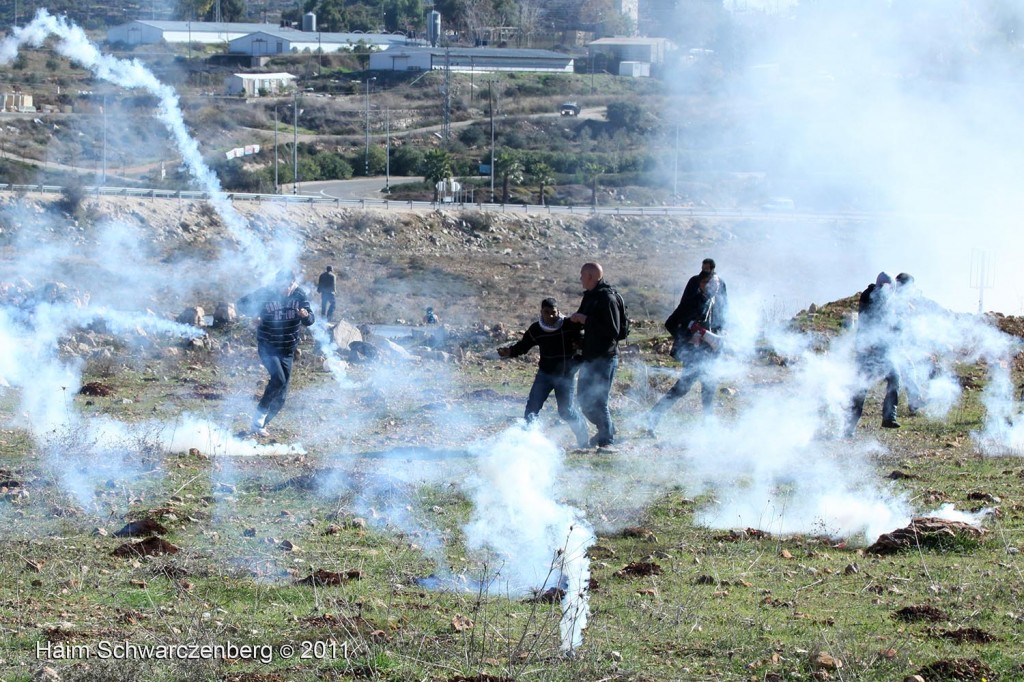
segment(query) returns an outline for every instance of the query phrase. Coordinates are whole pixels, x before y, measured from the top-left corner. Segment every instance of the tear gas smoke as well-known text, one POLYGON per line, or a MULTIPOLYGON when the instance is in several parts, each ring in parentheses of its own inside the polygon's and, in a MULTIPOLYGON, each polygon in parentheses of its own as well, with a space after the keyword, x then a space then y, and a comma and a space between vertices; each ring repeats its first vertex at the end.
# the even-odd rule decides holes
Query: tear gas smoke
POLYGON ((472 448, 477 454, 477 471, 468 484, 474 504, 472 517, 464 528, 467 548, 473 551, 489 550, 496 553, 500 562, 499 579, 513 593, 564 586, 562 628, 562 650, 571 651, 580 645, 582 629, 586 627, 588 608, 589 560, 585 551, 596 539, 580 511, 556 499, 556 492, 563 466, 561 450, 535 428, 513 427, 472 448), (552 555, 557 557, 553 566, 552 555))

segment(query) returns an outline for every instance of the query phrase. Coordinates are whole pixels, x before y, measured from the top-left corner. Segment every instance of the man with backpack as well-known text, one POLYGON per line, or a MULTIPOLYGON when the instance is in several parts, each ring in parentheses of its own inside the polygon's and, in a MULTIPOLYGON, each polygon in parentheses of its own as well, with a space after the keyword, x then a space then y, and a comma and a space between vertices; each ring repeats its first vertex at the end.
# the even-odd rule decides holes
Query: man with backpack
POLYGON ((615 429, 608 404, 610 391, 618 365, 618 343, 625 338, 629 331, 628 318, 621 297, 603 278, 603 267, 595 262, 588 262, 581 267, 580 281, 585 290, 579 309, 569 318, 573 322, 583 325, 584 332, 581 365, 578 378, 577 393, 581 410, 586 418, 597 427, 597 433, 589 443, 603 449, 611 449, 615 441, 615 429))
POLYGON ((721 350, 721 340, 718 335, 724 324, 724 301, 719 301, 724 295, 724 286, 714 272, 714 263, 708 269, 706 259, 702 271, 690 280, 695 282, 695 286, 687 284, 678 306, 665 322, 665 326, 673 338, 671 356, 683 364, 683 370, 678 380, 654 406, 648 416, 648 429, 653 432, 664 413, 690 390, 695 383, 700 382, 702 403, 705 415, 713 414, 714 396, 717 388, 710 366, 721 350))

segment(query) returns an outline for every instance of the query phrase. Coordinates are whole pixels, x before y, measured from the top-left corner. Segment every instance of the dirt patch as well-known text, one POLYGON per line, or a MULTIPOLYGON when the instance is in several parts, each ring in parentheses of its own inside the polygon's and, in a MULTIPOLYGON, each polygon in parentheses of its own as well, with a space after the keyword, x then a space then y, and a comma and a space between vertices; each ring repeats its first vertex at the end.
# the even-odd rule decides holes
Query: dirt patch
POLYGON ((918 670, 916 674, 920 676, 929 682, 950 682, 954 681, 971 682, 979 682, 984 679, 993 679, 993 672, 987 665, 978 659, 973 658, 969 659, 953 659, 936 661, 918 670))
POLYGON ((631 562, 624 567, 613 574, 617 577, 641 577, 655 575, 661 575, 663 571, 662 567, 656 563, 652 562, 631 562))
POLYGON ((938 637, 954 641, 958 643, 990 643, 998 640, 997 638, 989 632, 976 628, 969 627, 953 630, 941 631, 936 633, 938 637))
POLYGON ((305 578, 296 581, 295 585, 318 586, 337 586, 352 580, 359 580, 364 577, 362 571, 355 569, 342 572, 335 572, 319 569, 305 578))
POLYGON ((114 537, 138 537, 154 535, 164 535, 168 533, 168 529, 159 523, 148 517, 140 520, 130 522, 122 528, 114 533, 114 537))
POLYGON ((545 591, 535 593, 534 596, 525 599, 524 603, 559 604, 566 595, 566 590, 556 587, 552 587, 545 591))
POLYGON ((959 549, 968 549, 976 546, 986 531, 981 528, 966 523, 931 517, 913 519, 909 526, 881 535, 875 543, 867 548, 866 552, 878 554, 890 554, 913 548, 927 548, 940 550, 959 549))
POLYGON ((930 605, 912 605, 900 609, 893 614, 892 618, 906 622, 918 622, 923 621, 932 622, 936 622, 948 620, 948 615, 942 610, 930 605))
POLYGON ((97 397, 106 397, 114 395, 114 391, 112 387, 101 382, 89 382, 82 386, 78 393, 81 395, 97 397))
POLYGON ((751 528, 747 528, 742 530, 731 530, 726 533, 716 535, 713 539, 717 542, 736 542, 751 539, 769 539, 772 537, 770 533, 759 529, 751 528))
POLYGON ((161 538, 155 536, 151 536, 136 543, 127 543, 120 546, 112 552, 112 556, 123 557, 156 556, 167 554, 173 554, 179 552, 179 548, 161 538))

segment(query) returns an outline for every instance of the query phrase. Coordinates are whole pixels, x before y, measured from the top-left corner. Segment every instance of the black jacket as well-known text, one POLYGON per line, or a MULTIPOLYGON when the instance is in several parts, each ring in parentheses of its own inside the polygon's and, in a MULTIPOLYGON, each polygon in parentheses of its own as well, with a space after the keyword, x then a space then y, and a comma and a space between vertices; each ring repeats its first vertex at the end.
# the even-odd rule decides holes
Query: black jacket
POLYGON ((525 354, 536 345, 540 350, 539 370, 548 374, 563 375, 571 374, 576 368, 573 356, 581 338, 582 326, 565 318, 558 330, 552 331, 545 331, 538 322, 534 322, 527 330, 520 341, 509 347, 509 357, 517 357, 525 354))
POLYGON ((725 309, 727 298, 724 282, 719 281, 719 291, 714 297, 708 297, 699 289, 699 276, 694 276, 688 282, 679 303, 676 308, 665 322, 665 327, 674 338, 688 337, 690 322, 697 322, 714 332, 719 332, 724 326, 725 309))
POLYGON ((319 276, 318 280, 317 291, 320 293, 336 293, 336 275, 332 272, 325 271, 319 276))
POLYGON ((619 328, 620 321, 618 303, 610 286, 602 279, 594 288, 584 293, 578 312, 587 316, 584 331, 582 356, 584 360, 589 360, 617 355, 619 328))
POLYGON ((286 356, 293 354, 300 339, 300 327, 313 325, 315 318, 307 294, 302 288, 296 288, 289 296, 282 296, 279 290, 272 287, 264 287, 242 298, 239 302, 239 308, 247 314, 259 317, 260 323, 256 332, 257 340, 260 345, 272 347, 276 353, 286 356), (309 314, 304 318, 299 316, 299 309, 305 309, 309 314))

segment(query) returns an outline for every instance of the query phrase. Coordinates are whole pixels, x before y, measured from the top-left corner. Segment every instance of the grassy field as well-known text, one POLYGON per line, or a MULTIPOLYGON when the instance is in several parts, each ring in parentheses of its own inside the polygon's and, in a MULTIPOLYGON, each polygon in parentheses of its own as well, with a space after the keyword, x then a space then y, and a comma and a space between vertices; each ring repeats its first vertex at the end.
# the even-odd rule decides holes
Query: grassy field
MULTIPOLYGON (((352 365, 344 384, 331 377, 309 345, 298 366, 295 389, 274 433, 282 442, 303 444, 305 453, 230 457, 201 442, 183 451, 163 451, 151 422, 173 423, 185 412, 241 427, 264 378, 241 328, 211 334, 235 353, 186 350, 131 362, 92 362, 82 381, 109 388, 109 395, 67 395, 68 422, 45 442, 34 442, 17 426, 16 395, 6 392, 3 407, 9 425, 0 438, 2 553, 0 557, 0 679, 28 680, 48 666, 63 680, 208 679, 247 680, 740 680, 841 679, 1010 680, 1024 678, 1020 547, 1024 466, 1019 458, 978 456, 968 434, 982 423, 975 391, 945 423, 910 417, 895 435, 865 423, 860 438, 882 442, 871 459, 877 484, 904 495, 918 511, 949 501, 959 509, 991 508, 982 537, 956 535, 890 555, 867 553, 866 542, 820 534, 778 534, 767 528, 713 528, 700 524, 701 510, 716 502, 713 491, 691 496, 687 484, 668 484, 660 472, 674 468, 684 482, 695 454, 678 451, 671 440, 628 438, 618 453, 568 452, 556 474, 554 497, 581 510, 599 534, 591 549, 590 623, 572 657, 561 651, 557 597, 507 592, 495 577, 513 557, 467 548, 467 525, 474 517, 471 480, 495 435, 515 425, 534 369, 528 360, 501 363, 476 354, 458 366, 424 363, 408 368, 352 365), (129 427, 119 456, 103 455, 75 429, 76 416, 114 415, 129 427), (128 522, 157 521, 175 554, 114 556, 116 548, 139 539, 113 536, 128 522), (200 651, 144 652, 140 646, 181 645, 253 646, 211 658, 200 651)), ((651 354, 656 335, 641 329, 621 373, 613 407, 625 414, 644 382, 654 394, 670 381, 642 368, 664 364, 651 354)), ((690 396, 672 415, 684 427, 697 419, 697 399, 690 396)), ((542 429, 564 447, 572 441, 568 428, 547 420, 542 429)), ((842 460, 855 444, 845 440, 825 447, 826 456, 842 460)), ((782 381, 789 369, 766 362, 766 375, 782 381)), ((723 413, 735 409, 735 399, 725 395, 723 413)))

